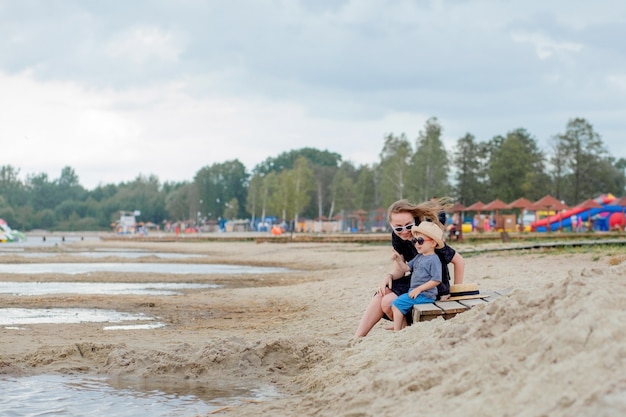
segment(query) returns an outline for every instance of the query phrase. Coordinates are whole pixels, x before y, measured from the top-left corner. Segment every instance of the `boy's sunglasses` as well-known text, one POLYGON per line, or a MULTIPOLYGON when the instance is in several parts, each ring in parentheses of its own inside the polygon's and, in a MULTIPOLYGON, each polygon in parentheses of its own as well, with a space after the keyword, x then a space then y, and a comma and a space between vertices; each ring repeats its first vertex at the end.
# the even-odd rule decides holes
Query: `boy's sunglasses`
POLYGON ((404 230, 409 231, 410 231, 415 224, 414 223, 412 224, 408 224, 404 226, 401 226, 393 227, 393 231, 394 230, 399 233, 403 232, 404 230))
POLYGON ((418 243, 416 244, 423 245, 426 240, 433 240, 431 239, 424 239, 424 238, 420 236, 421 237, 413 238, 411 240, 413 244, 418 243))

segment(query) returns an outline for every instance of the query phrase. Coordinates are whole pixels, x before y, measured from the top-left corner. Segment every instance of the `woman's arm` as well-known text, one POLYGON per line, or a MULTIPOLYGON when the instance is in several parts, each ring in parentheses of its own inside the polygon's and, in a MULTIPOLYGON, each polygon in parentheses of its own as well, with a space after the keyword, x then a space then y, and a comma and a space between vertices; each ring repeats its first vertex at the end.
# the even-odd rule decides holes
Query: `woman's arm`
POLYGON ((393 266, 392 272, 387 273, 379 285, 377 291, 380 295, 384 295, 387 289, 391 289, 393 285, 393 281, 400 278, 404 276, 406 272, 410 270, 409 266, 404 262, 394 261, 393 266))
POLYGON ((464 277, 464 272, 465 264, 464 259, 457 251, 450 262, 454 265, 454 284, 462 284, 464 277))

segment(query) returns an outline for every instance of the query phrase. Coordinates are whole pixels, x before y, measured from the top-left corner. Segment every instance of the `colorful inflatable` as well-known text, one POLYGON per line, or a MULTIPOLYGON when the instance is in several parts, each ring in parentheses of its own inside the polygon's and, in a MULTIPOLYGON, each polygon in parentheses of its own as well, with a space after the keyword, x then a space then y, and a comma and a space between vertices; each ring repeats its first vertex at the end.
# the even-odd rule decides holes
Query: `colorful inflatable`
POLYGON ((606 230, 623 221, 623 207, 618 205, 611 205, 610 203, 615 200, 614 196, 610 194, 608 195, 602 195, 594 200, 603 206, 600 208, 595 208, 591 209, 576 207, 539 220, 530 224, 531 231, 544 232, 548 230, 552 231, 556 231, 560 228, 571 228, 572 216, 580 217, 585 224, 591 219, 595 225, 595 228, 599 230, 606 230))
POLYGON ((0 218, 0 242, 13 242, 27 240, 24 234, 16 230, 12 230, 4 220, 0 218))

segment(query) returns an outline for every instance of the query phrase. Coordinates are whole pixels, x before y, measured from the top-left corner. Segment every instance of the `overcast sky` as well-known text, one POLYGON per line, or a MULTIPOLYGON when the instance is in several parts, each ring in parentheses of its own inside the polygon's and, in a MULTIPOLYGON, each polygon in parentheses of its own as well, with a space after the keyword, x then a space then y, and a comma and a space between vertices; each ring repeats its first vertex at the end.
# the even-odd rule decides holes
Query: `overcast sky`
POLYGON ((147 0, 117 1, 95 0, 0 0, 0 164, 19 168, 22 175, 44 173, 57 180, 64 166, 73 167, 84 187, 134 180, 139 174, 158 176, 161 181, 189 181, 201 167, 238 158, 249 170, 267 158, 307 146, 338 153, 356 165, 377 162, 386 134, 405 134, 413 142, 429 117, 437 117, 443 128, 443 141, 450 151, 459 138, 470 132, 481 142, 518 128, 526 128, 546 151, 551 137, 564 131, 569 119, 581 116, 591 123, 613 157, 626 156, 626 1, 392 0, 147 0))

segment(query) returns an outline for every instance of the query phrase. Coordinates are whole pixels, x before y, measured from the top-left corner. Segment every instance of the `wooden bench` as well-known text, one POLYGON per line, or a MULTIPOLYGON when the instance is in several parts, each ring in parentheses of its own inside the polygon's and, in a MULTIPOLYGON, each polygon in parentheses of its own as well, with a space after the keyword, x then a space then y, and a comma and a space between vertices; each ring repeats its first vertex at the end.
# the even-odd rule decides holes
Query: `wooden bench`
POLYGON ((477 305, 484 305, 495 300, 501 296, 508 294, 513 290, 510 289, 481 293, 484 297, 480 298, 454 301, 437 301, 431 304, 418 304, 413 307, 413 322, 427 321, 441 317, 446 320, 468 310, 477 305))

